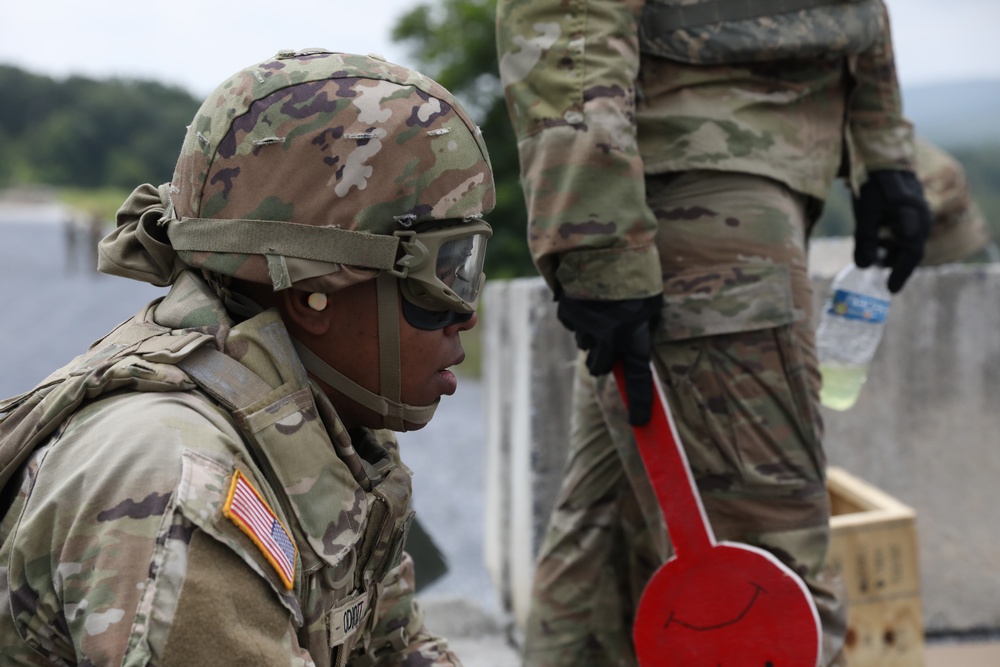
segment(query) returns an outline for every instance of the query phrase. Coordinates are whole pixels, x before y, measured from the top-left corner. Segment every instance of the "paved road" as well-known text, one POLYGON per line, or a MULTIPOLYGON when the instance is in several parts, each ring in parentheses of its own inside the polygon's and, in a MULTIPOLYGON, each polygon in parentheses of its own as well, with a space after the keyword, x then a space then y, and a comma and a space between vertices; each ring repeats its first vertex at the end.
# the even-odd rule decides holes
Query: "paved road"
POLYGON ((64 228, 46 219, 35 223, 15 222, 0 215, 0 285, 4 286, 0 315, 0 395, 7 396, 29 389, 51 371, 70 360, 114 325, 132 314, 142 305, 164 292, 147 284, 98 274, 90 268, 92 261, 79 246, 75 266, 68 266, 64 228))

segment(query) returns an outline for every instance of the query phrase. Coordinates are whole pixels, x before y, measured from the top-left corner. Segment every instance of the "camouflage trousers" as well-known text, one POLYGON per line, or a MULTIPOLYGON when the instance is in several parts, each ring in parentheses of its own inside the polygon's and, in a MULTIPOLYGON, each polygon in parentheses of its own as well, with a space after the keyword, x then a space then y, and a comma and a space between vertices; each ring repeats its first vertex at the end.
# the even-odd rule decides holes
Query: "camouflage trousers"
MULTIPOLYGON (((803 577, 819 609, 824 635, 824 665, 840 664, 846 616, 836 580, 823 567, 829 539, 829 499, 825 487, 825 456, 821 446, 822 424, 818 408, 819 377, 811 315, 811 294, 806 265, 806 240, 811 218, 807 201, 776 182, 760 177, 694 171, 677 176, 650 177, 646 195, 660 222, 658 241, 664 277, 666 307, 652 355, 716 539, 762 546, 803 577)), ((635 666, 630 630, 638 599, 650 576, 672 554, 663 519, 612 377, 591 377, 579 356, 568 457, 561 486, 538 558, 525 637, 526 667, 635 666)))

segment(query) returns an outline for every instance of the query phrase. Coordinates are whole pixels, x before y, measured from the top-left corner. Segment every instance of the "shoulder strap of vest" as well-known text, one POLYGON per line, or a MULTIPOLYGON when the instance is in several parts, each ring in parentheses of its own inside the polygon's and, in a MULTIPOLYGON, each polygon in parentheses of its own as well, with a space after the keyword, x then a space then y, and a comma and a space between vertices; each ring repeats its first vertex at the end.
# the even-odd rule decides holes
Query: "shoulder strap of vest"
POLYGON ((662 32, 695 27, 708 24, 742 20, 766 16, 772 16, 830 5, 843 4, 852 0, 707 0, 693 5, 672 5, 656 2, 647 2, 642 21, 652 30, 662 32))
POLYGON ((250 370, 231 357, 209 346, 199 348, 176 363, 200 388, 234 412, 242 410, 264 399, 272 392, 272 388, 263 380, 250 370))

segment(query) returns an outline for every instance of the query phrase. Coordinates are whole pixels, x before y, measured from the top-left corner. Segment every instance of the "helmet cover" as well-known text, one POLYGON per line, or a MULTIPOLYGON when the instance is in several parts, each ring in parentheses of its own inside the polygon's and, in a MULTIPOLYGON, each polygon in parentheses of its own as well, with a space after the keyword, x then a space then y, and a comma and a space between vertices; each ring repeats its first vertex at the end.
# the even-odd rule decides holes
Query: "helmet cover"
MULTIPOLYGON (((187 132, 169 191, 176 218, 279 221, 381 235, 436 220, 473 220, 490 211, 496 199, 487 150, 479 129, 448 91, 418 72, 368 56, 309 50, 283 53, 230 76, 205 100, 187 132)), ((278 256, 262 244, 257 253, 219 252, 198 249, 176 250, 181 260, 189 266, 253 282, 327 292, 374 277, 377 271, 361 262, 352 265, 278 256)))

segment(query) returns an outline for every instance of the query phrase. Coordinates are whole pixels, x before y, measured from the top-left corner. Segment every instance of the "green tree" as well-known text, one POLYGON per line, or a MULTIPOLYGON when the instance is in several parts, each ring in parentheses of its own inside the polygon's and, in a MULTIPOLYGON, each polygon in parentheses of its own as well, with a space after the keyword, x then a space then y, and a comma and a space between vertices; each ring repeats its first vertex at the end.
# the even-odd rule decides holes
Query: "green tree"
POLYGON ((0 189, 12 181, 14 155, 13 154, 12 141, 2 125, 0 125, 0 189))
POLYGON ((32 125, 42 121, 55 109, 66 106, 69 102, 68 88, 58 84, 49 77, 35 75, 12 66, 0 65, 0 108, 0 126, 12 137, 19 137, 32 125))
POLYGON ((76 185, 88 187, 100 186, 103 171, 104 153, 94 118, 69 105, 59 109, 50 114, 40 123, 31 127, 25 135, 25 144, 31 148, 30 158, 33 170, 39 180, 45 183, 59 186, 76 185))
POLYGON ((433 4, 422 3, 398 19, 392 33, 394 39, 408 44, 420 70, 440 83, 457 96, 483 130, 495 175, 497 190, 497 206, 488 218, 494 230, 487 259, 486 272, 491 279, 536 275, 527 246, 526 235, 526 209, 518 177, 519 171, 516 141, 507 113, 498 72, 498 60, 495 42, 495 0, 442 0, 433 4))
POLYGON ((184 90, 153 82, 118 79, 97 80, 76 76, 60 81, 32 74, 11 66, 0 66, 0 137, 6 138, 2 154, 4 165, 0 170, 0 186, 15 183, 41 183, 88 188, 118 186, 130 189, 141 182, 162 183, 170 179, 180 142, 199 102, 184 90))

